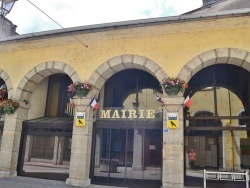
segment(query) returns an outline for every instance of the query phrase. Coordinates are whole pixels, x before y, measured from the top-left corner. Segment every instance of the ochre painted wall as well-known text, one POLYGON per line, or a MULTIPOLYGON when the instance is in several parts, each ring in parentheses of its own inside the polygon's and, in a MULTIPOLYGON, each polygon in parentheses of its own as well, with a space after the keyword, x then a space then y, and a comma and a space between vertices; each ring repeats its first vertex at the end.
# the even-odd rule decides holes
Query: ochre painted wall
POLYGON ((73 67, 79 75, 83 81, 88 79, 93 72, 104 62, 116 56, 127 54, 133 54, 146 57, 158 64, 169 76, 176 76, 184 66, 193 58, 206 51, 218 48, 238 48, 243 50, 250 51, 250 23, 245 17, 237 18, 201 21, 199 22, 187 22, 175 24, 170 24, 155 26, 133 28, 125 30, 115 30, 78 35, 77 36, 82 42, 88 44, 87 48, 71 36, 59 37, 49 37, 45 39, 36 40, 24 42, 18 42, 2 45, 0 44, 0 68, 8 74, 13 83, 14 92, 20 81, 32 68, 41 63, 52 61, 60 61, 73 67))
POLYGON ((28 111, 28 115, 27 119, 33 119, 41 117, 43 117, 45 114, 46 101, 48 85, 48 78, 46 78, 40 82, 32 94, 32 95, 29 102, 28 100, 30 106, 30 110, 28 111))

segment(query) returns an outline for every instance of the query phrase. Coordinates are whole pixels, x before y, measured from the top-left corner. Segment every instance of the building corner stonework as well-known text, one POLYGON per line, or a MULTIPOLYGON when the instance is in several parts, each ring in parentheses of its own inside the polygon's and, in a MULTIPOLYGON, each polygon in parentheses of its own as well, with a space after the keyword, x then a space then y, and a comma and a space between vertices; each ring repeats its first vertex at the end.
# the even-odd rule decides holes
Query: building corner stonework
POLYGON ((184 137, 183 133, 184 129, 183 107, 184 97, 177 96, 175 97, 163 97, 162 100, 164 101, 163 110, 163 129, 167 129, 169 131, 163 133, 163 147, 162 182, 162 188, 169 188, 167 187, 176 188, 183 188, 184 186, 184 137), (168 121, 167 117, 170 113, 174 113, 178 115, 178 128, 174 129, 170 129, 168 126, 168 121))

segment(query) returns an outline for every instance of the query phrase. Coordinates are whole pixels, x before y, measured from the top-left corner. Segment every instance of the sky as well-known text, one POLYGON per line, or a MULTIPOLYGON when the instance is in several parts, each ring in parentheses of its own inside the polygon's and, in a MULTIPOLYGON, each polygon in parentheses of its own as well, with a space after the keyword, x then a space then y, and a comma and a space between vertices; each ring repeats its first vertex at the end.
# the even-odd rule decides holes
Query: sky
POLYGON ((17 25, 17 33, 24 34, 57 29, 63 29, 59 26, 65 28, 105 23, 151 18, 173 16, 179 15, 202 6, 202 0, 17 0, 10 13, 6 16, 13 24, 17 25), (46 13, 50 18, 49 18, 40 11, 41 10, 46 13), (54 23, 55 20, 58 24, 54 23), (35 6, 39 8, 38 10, 35 6), (54 21, 50 19, 51 17, 54 21))

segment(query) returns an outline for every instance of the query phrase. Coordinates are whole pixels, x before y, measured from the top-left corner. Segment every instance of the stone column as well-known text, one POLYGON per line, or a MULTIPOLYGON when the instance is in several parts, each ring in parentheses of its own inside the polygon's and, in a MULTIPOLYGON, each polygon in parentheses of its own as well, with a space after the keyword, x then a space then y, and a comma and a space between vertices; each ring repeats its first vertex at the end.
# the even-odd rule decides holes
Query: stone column
POLYGON ((58 165, 62 165, 63 164, 63 160, 64 148, 65 137, 63 136, 59 136, 58 143, 58 150, 57 163, 58 165))
POLYGON ((59 136, 55 136, 54 143, 53 158, 52 160, 54 165, 58 164, 57 163, 58 154, 58 150, 59 136))
POLYGON ((178 119, 179 129, 168 129, 168 132, 163 132, 163 165, 162 174, 163 172, 162 179, 162 188, 184 188, 184 140, 183 125, 184 127, 183 118, 183 106, 184 98, 179 96, 175 97, 166 97, 161 99, 165 102, 163 108, 163 129, 167 127, 167 115, 170 113, 178 113, 178 119))
POLYGON ((64 144, 64 138, 66 137, 62 136, 55 136, 54 146, 53 159, 53 164, 56 165, 61 165, 63 164, 63 160, 64 144))
POLYGON ((25 152, 24 161, 25 162, 30 162, 31 155, 32 151, 33 143, 33 135, 27 135, 26 138, 27 136, 26 141, 25 152))
POLYGON ((66 181, 67 186, 68 185, 79 186, 83 186, 84 187, 90 185, 89 173, 90 171, 91 146, 92 142, 93 117, 93 108, 89 106, 91 99, 86 98, 82 99, 73 99, 76 105, 75 110, 78 112, 84 112, 85 110, 85 126, 83 127, 77 127, 75 122, 76 116, 76 112, 75 114, 73 126, 72 140, 71 155, 70 162, 69 177, 66 181))
POLYGON ((133 152, 133 162, 132 169, 134 170, 138 170, 142 171, 143 170, 142 161, 142 153, 143 149, 142 138, 142 131, 137 129, 135 129, 134 131, 134 135, 133 152))
POLYGON ((17 163, 19 151, 20 139, 21 138, 22 122, 23 120, 27 119, 27 114, 29 105, 23 106, 22 102, 21 104, 20 102, 20 106, 17 110, 13 115, 5 115, 4 127, 0 154, 0 177, 12 177, 17 175, 16 169, 17 167, 17 163))
POLYGON ((240 144, 240 131, 233 131, 233 136, 232 134, 234 141, 235 157, 235 161, 234 168, 236 171, 240 171, 241 169, 241 159, 240 144))
POLYGON ((99 168, 100 164, 101 148, 101 131, 99 128, 96 132, 96 135, 93 136, 96 136, 95 151, 95 162, 94 166, 98 168, 99 168))
POLYGON ((223 169, 227 171, 234 171, 241 170, 241 169, 240 162, 241 164, 240 157, 240 142, 239 135, 238 131, 234 131, 233 135, 230 131, 224 131, 223 134, 223 169))

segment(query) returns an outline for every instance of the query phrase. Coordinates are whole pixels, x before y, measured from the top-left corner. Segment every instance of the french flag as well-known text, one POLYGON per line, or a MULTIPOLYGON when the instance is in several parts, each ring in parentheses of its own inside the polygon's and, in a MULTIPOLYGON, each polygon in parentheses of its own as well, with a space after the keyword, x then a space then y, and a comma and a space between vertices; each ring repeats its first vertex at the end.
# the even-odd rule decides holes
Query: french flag
POLYGON ((69 98, 71 107, 75 108, 74 107, 76 106, 73 100, 72 99, 69 95, 70 94, 67 94, 69 98))
POLYGON ((70 98, 70 105, 74 108, 76 106, 73 100, 70 98))
POLYGON ((95 97, 93 97, 90 103, 90 106, 94 108, 95 110, 99 109, 99 105, 96 100, 95 97))
POLYGON ((187 107, 190 107, 192 103, 191 98, 190 99, 189 94, 184 101, 184 105, 187 107))
POLYGON ((157 101, 158 101, 162 104, 164 104, 164 102, 157 94, 156 92, 156 97, 157 101))

